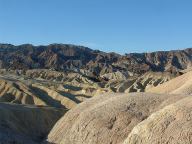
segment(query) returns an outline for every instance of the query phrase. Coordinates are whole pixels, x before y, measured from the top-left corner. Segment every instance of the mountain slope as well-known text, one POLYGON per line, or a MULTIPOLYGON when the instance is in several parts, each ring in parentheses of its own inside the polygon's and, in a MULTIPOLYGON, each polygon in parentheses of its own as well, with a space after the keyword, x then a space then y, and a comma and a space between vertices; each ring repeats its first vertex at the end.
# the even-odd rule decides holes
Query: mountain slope
POLYGON ((62 116, 63 116, 66 111, 66 110, 62 109, 58 109, 54 108, 41 106, 41 107, 32 106, 26 105, 19 105, 15 104, 3 103, 0 102, 0 143, 3 144, 24 144, 22 143, 36 144, 43 140, 49 132, 58 119, 62 116))
POLYGON ((179 94, 192 94, 192 71, 190 71, 186 73, 169 81, 158 86, 150 89, 146 91, 149 92, 158 93, 162 93, 179 94))
POLYGON ((46 46, 35 46, 28 44, 16 46, 12 45, 4 44, 0 44, 0 68, 13 69, 33 69, 38 68, 45 69, 54 69, 58 71, 65 71, 67 70, 78 71, 86 75, 99 77, 107 73, 116 72, 120 71, 124 73, 128 72, 132 75, 139 75, 143 74, 148 71, 157 71, 162 72, 166 71, 169 72, 176 73, 191 66, 192 60, 192 49, 179 50, 175 51, 167 51, 147 53, 133 53, 124 55, 120 55, 115 53, 107 53, 96 50, 92 50, 88 48, 80 46, 60 44, 53 44, 46 46))
POLYGON ((137 93, 132 94, 113 94, 98 96, 84 102, 80 104, 76 107, 65 114, 65 116, 60 119, 53 128, 48 136, 48 142, 52 143, 65 144, 110 144, 121 144, 127 137, 135 125, 146 119, 149 115, 158 110, 166 106, 186 97, 185 95, 167 95, 165 94, 161 95, 157 94, 137 93))

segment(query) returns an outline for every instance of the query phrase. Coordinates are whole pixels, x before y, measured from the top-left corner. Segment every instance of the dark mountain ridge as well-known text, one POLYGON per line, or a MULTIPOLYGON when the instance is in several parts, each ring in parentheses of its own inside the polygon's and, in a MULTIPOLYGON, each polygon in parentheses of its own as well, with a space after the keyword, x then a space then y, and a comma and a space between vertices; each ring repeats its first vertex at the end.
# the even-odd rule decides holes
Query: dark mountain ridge
POLYGON ((59 71, 68 71, 66 70, 79 71, 91 75, 99 76, 104 74, 118 71, 123 72, 129 72, 135 75, 139 75, 143 74, 148 71, 161 72, 167 72, 176 73, 191 66, 192 60, 192 48, 182 50, 166 51, 162 51, 147 53, 132 53, 124 55, 120 55, 115 53, 108 53, 97 50, 93 50, 87 47, 65 44, 52 44, 45 46, 34 46, 30 44, 27 44, 15 46, 10 44, 0 44, 0 69, 20 69, 24 70, 31 69, 53 69, 59 71))

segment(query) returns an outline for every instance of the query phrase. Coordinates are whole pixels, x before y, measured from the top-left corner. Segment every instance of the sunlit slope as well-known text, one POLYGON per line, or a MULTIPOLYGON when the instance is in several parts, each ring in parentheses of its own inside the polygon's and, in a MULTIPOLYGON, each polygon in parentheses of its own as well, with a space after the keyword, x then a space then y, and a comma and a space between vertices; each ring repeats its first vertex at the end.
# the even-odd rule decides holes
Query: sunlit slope
POLYGON ((116 94, 104 95, 92 98, 91 99, 80 104, 73 109, 66 113, 66 115, 58 121, 48 136, 48 141, 52 143, 63 144, 102 144, 107 144, 109 143, 120 144, 126 139, 128 135, 135 126, 144 120, 148 118, 152 113, 157 111, 166 106, 186 97, 185 95, 167 95, 165 94, 161 95, 157 94, 137 93, 132 94, 116 94))
POLYGON ((180 94, 191 94, 192 92, 192 71, 190 71, 186 73, 167 82, 163 84, 153 88, 147 90, 147 92, 159 93, 163 93, 180 94))
POLYGON ((191 144, 192 138, 191 139, 192 131, 192 118, 191 114, 192 108, 192 97, 190 96, 186 98, 168 106, 164 108, 159 111, 154 113, 148 118, 144 121, 138 124, 132 131, 129 135, 125 142, 122 144, 175 144, 191 144))

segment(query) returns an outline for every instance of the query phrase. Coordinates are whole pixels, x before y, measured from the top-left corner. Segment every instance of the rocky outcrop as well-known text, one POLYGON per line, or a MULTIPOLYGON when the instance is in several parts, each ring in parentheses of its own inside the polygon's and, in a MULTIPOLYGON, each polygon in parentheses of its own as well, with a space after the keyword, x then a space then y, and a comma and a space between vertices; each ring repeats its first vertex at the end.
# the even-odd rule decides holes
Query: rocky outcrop
POLYGON ((137 126, 133 128, 132 132, 130 133, 128 137, 123 144, 176 144, 174 143, 183 144, 190 144, 192 140, 191 138, 192 132, 192 118, 191 114, 192 108, 192 102, 191 104, 192 98, 188 97, 175 103, 175 104, 170 105, 155 113, 145 120, 137 125, 137 126))
POLYGON ((52 143, 69 144, 104 144, 120 144, 124 142, 128 135, 136 125, 146 119, 154 112, 166 106, 186 97, 185 95, 164 95, 141 93, 135 93, 133 94, 116 94, 106 95, 95 97, 78 105, 78 106, 71 110, 62 118, 58 121, 48 136, 48 142, 52 143))

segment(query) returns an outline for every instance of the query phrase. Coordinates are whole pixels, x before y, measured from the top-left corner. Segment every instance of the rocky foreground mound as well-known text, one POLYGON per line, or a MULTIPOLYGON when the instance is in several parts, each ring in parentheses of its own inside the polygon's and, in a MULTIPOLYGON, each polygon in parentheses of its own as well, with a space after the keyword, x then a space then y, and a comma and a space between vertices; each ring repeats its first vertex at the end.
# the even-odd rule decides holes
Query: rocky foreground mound
POLYGON ((39 143, 44 139, 58 119, 67 111, 63 109, 59 109, 48 107, 40 107, 25 105, 21 105, 4 103, 0 103, 0 144, 35 144, 39 143))
MULTIPOLYGON (((183 95, 171 95, 165 94, 161 95, 159 94, 137 93, 131 94, 114 94, 99 96, 95 97, 80 104, 65 114, 65 116, 58 121, 48 136, 47 142, 51 143, 62 144, 122 144, 127 138, 130 133, 132 133, 132 129, 136 126, 143 121, 147 121, 149 116, 153 113, 188 96, 183 95)), ((172 117, 167 117, 169 125, 170 118, 172 121, 172 117)), ((179 126, 174 128, 179 130, 179 126)), ((187 104, 192 106, 192 103, 187 104)), ((167 124, 165 118, 165 125, 167 124)), ((192 121, 190 118, 189 120, 191 123, 192 121)), ((158 136, 161 136, 160 132, 158 136)), ((133 142, 132 144, 138 144, 133 142)), ((185 122, 183 120, 183 125, 185 122)), ((166 112, 169 113, 169 111, 166 112)))
POLYGON ((123 144, 191 144, 192 140, 192 117, 191 113, 192 109, 192 98, 191 96, 189 97, 179 101, 176 103, 168 106, 157 112, 156 112, 144 121, 138 124, 132 131, 129 135, 127 139, 123 144))

